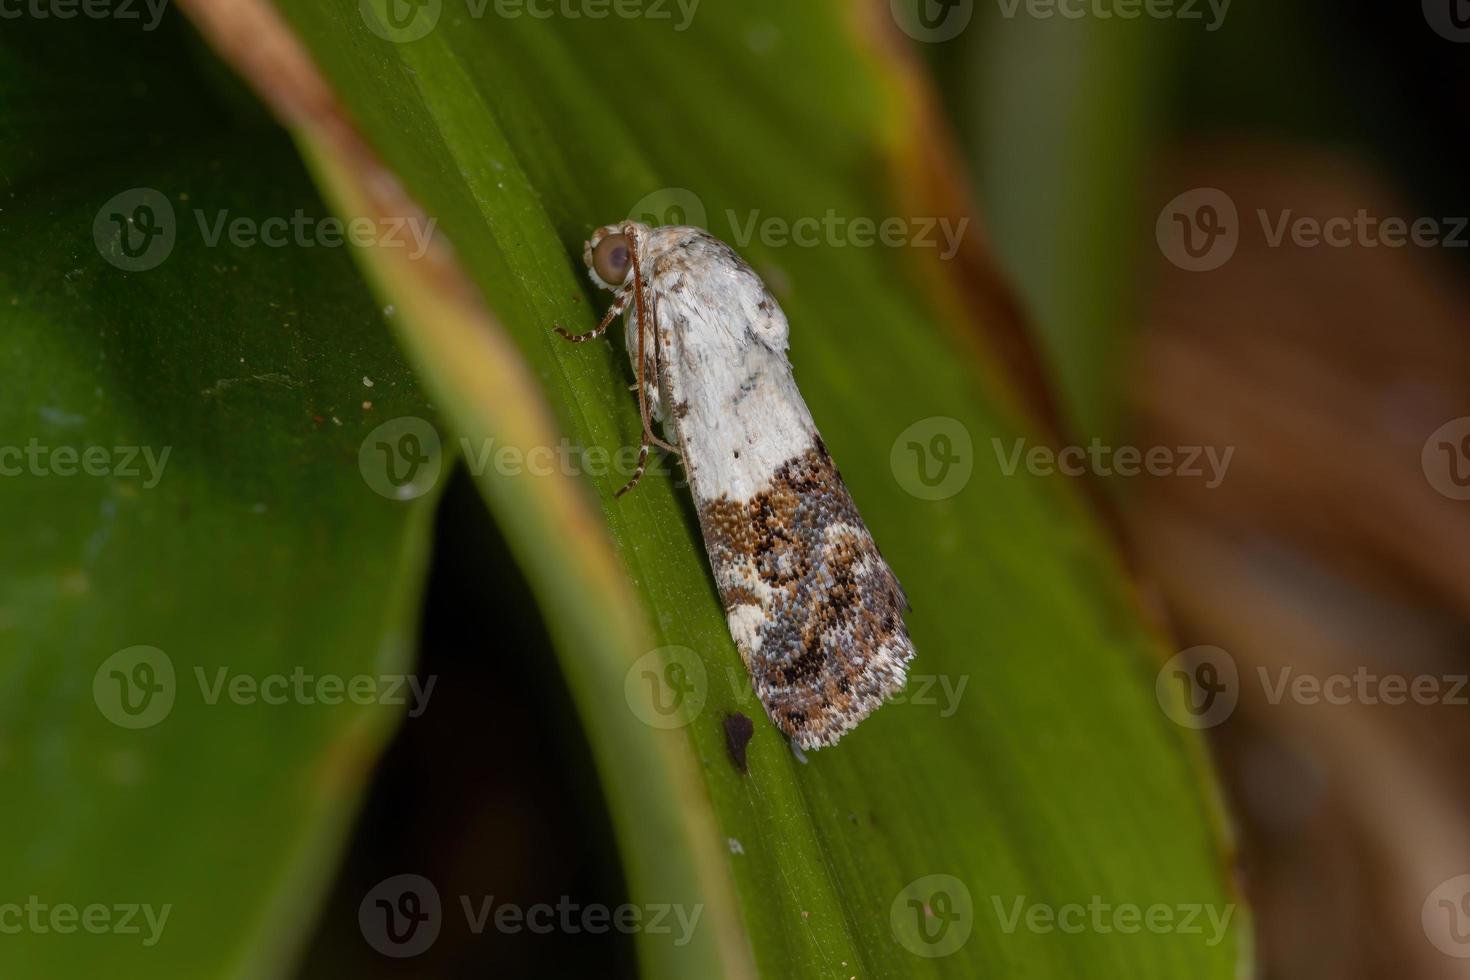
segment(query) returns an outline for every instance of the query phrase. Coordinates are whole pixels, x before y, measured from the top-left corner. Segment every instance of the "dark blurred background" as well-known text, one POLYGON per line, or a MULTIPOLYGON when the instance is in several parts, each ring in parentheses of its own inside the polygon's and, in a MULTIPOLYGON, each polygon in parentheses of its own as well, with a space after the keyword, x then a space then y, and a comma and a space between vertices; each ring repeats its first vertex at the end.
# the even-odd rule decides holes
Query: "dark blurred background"
MULTIPOLYGON (((1234 448, 1231 467, 1217 488, 1175 477, 1102 480, 1121 513, 1145 592, 1184 649, 1206 644, 1227 651, 1241 677, 1236 710, 1208 731, 1239 834, 1241 884, 1255 907, 1260 975, 1281 978, 1457 977, 1470 975, 1462 875, 1470 871, 1467 768, 1470 716, 1458 686, 1470 668, 1470 506, 1423 455, 1432 435, 1449 424, 1452 445, 1469 434, 1470 383, 1465 97, 1470 93, 1470 6, 1459 1, 1239 3, 1231 4, 1218 30, 1178 19, 1008 19, 982 4, 964 35, 926 52, 964 146, 992 243, 1023 295, 1064 398, 1069 443, 1234 448), (1179 196, 1220 191, 1235 206, 1234 253, 1205 271, 1186 270, 1155 230, 1179 196), (1361 209, 1377 219, 1432 220, 1445 243, 1391 247, 1355 232, 1345 247, 1270 241, 1261 220, 1356 218, 1361 209), (1354 693, 1341 703, 1274 695, 1267 677, 1398 676, 1442 681, 1434 703, 1391 705, 1354 693)), ((1462 443, 1455 465, 1470 474, 1470 443, 1462 443)))

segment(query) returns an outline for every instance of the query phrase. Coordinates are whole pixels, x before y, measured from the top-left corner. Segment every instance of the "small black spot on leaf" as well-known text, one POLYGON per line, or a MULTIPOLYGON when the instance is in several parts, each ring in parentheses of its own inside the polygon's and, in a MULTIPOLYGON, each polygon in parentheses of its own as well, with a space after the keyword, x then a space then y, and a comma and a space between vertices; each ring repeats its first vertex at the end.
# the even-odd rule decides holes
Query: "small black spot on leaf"
POLYGON ((741 713, 737 712, 727 715, 724 721, 724 730, 728 752, 732 761, 742 774, 748 772, 746 749, 755 729, 750 718, 741 713))

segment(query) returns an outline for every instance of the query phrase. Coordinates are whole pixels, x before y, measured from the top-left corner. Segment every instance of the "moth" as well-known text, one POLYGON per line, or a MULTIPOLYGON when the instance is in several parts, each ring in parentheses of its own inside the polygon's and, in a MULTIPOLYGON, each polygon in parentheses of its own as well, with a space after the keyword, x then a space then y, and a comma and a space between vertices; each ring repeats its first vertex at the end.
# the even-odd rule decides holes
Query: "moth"
POLYGON ((614 300, 595 330, 575 335, 556 327, 565 339, 578 343, 602 336, 618 316, 626 313, 626 346, 635 377, 642 435, 636 470, 618 497, 642 478, 652 445, 677 453, 682 459, 728 626, 758 696, 774 724, 802 750, 832 745, 902 687, 914 649, 902 617, 908 606, 904 592, 864 525, 797 388, 787 355, 789 322, 761 279, 729 246, 699 228, 676 226, 653 227, 630 221, 599 228, 585 245, 584 260, 593 283, 614 293, 614 300))

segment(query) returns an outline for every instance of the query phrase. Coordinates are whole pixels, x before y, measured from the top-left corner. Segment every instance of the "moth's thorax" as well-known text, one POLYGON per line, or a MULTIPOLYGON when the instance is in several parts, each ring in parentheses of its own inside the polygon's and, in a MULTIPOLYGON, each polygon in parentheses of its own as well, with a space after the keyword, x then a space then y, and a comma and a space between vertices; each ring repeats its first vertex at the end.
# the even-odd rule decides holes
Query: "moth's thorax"
MULTIPOLYGON (((640 258, 651 296, 644 301, 658 329, 659 414, 683 448, 692 487, 700 497, 745 499, 766 488, 770 474, 811 447, 817 434, 809 412, 797 390, 786 354, 788 327, 786 317, 757 274, 725 244, 698 229, 672 226, 646 230, 640 234, 640 258)), ((630 302, 629 353, 636 369, 637 311, 630 302)), ((647 332, 645 346, 653 342, 653 331, 647 332)))

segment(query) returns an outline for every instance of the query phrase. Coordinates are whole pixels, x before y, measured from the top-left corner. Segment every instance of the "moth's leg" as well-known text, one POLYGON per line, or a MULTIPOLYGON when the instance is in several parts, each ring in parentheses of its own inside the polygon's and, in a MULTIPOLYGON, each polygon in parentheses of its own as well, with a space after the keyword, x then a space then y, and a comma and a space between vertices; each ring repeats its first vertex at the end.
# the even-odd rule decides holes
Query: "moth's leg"
POLYGON ((643 342, 641 324, 643 320, 635 309, 630 316, 630 329, 638 329, 638 335, 630 334, 629 353, 630 364, 639 380, 627 389, 638 392, 641 428, 641 442, 635 470, 630 480, 614 494, 619 498, 637 486, 645 472, 654 438, 651 428, 651 419, 661 419, 662 407, 659 393, 654 382, 647 377, 649 369, 657 377, 659 370, 656 352, 652 366, 644 358, 647 352, 643 342))
POLYGON ((615 493, 615 497, 620 497, 635 487, 640 481, 645 471, 650 449, 649 435, 645 432, 640 448, 636 467, 630 480, 615 493))
MULTIPOLYGON (((655 384, 660 371, 656 356, 649 362, 644 373, 645 382, 643 386, 649 414, 651 418, 658 420, 663 419, 663 408, 659 391, 655 384)), ((635 319, 637 313, 629 313, 628 318, 625 344, 629 369, 636 377, 638 373, 638 348, 635 319)), ((635 393, 639 390, 637 382, 627 385, 626 391, 635 393)))
MULTIPOLYGON (((655 377, 652 383, 645 383, 641 376, 637 386, 640 392, 642 405, 651 405, 650 414, 662 421, 660 409, 662 402, 658 386, 661 376, 661 360, 657 329, 656 308, 657 298, 655 294, 652 301, 655 307, 654 326, 654 359, 653 368, 655 377)), ((639 483, 646 469, 651 444, 657 444, 677 454, 677 449, 652 434, 650 419, 646 416, 643 420, 643 436, 636 467, 631 479, 614 496, 619 497, 631 490, 639 483)), ((640 321, 638 358, 640 365, 644 364, 642 346, 642 330, 640 321)))
POLYGON ((616 318, 626 310, 628 300, 626 291, 618 294, 597 327, 590 331, 579 334, 571 334, 559 325, 554 325, 554 330, 567 341, 574 343, 582 343, 596 338, 602 335, 616 318))
POLYGON ((641 244, 630 224, 627 231, 633 246, 630 251, 632 261, 634 297, 637 326, 637 379, 640 419, 642 428, 643 442, 640 452, 640 465, 630 486, 624 488, 624 492, 641 479, 642 467, 646 461, 649 443, 654 444, 673 452, 679 451, 653 433, 648 405, 645 337, 650 328, 656 333, 656 326, 645 303, 647 283, 642 270, 640 254, 641 244))

